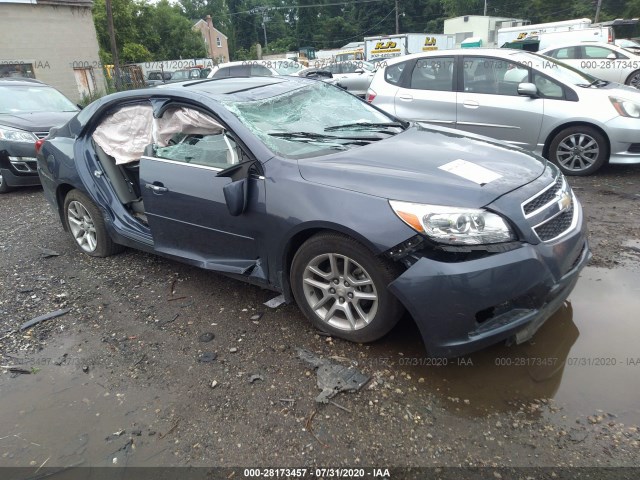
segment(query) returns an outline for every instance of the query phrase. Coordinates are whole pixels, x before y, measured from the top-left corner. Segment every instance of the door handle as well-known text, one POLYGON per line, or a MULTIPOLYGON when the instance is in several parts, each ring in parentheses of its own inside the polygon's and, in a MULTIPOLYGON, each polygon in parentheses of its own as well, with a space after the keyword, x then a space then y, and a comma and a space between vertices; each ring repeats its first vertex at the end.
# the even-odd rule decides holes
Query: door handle
POLYGON ((413 96, 406 94, 402 94, 398 96, 399 99, 405 101, 411 101, 413 100, 413 96))
POLYGON ((168 188, 165 187, 161 184, 145 184, 145 188, 151 190, 155 193, 163 193, 168 191, 168 188))
POLYGON ((479 103, 476 101, 470 100, 466 100, 463 102, 463 106, 466 108, 475 109, 479 107, 479 103))

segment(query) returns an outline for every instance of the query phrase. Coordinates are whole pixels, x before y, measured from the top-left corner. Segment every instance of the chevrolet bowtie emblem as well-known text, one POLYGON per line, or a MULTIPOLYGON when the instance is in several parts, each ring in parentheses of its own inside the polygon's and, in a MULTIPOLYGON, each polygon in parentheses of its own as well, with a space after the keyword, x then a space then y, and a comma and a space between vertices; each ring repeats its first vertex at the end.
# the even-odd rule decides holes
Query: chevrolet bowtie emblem
POLYGON ((567 192, 562 192, 562 193, 558 202, 558 205, 560 209, 560 211, 564 211, 571 207, 572 202, 571 195, 567 192))

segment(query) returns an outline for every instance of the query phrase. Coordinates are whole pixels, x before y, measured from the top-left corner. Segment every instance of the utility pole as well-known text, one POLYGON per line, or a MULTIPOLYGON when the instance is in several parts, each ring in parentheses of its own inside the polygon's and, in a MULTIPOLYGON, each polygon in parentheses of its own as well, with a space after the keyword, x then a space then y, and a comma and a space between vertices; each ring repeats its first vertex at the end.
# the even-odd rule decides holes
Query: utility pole
POLYGON ((594 23, 598 23, 599 19, 600 12, 601 8, 602 0, 598 0, 597 5, 595 16, 594 23))
POLYGON ((265 48, 265 52, 268 52, 267 34, 266 31, 266 20, 264 16, 263 15, 263 19, 262 24, 264 36, 265 48))
POLYGON ((395 0, 395 33, 397 34, 401 33, 399 31, 399 0, 395 0))
POLYGON ((270 7, 264 6, 259 6, 249 10, 249 13, 254 14, 262 14, 262 24, 264 36, 265 50, 265 54, 268 48, 267 37, 266 26, 266 22, 270 20, 270 17, 268 16, 268 12, 270 9, 270 7))
POLYGON ((487 0, 484 0, 484 11, 483 15, 486 16, 487 16, 487 0))
POLYGON ((121 82, 120 67, 115 35, 113 20, 113 16, 112 9, 111 0, 106 0, 106 10, 108 25, 111 47, 112 57, 114 64, 114 68, 115 82, 116 90, 120 90, 121 86, 121 82))

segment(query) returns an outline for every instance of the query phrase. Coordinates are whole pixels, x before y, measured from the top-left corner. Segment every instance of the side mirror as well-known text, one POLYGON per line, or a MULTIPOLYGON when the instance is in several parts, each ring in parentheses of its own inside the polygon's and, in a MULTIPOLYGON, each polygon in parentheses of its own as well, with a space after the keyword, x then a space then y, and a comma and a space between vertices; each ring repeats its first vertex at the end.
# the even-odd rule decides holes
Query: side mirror
POLYGON ((612 53, 608 54, 606 58, 612 60, 618 59, 617 58, 617 57, 615 53, 612 53))
POLYGON ((360 68, 357 68, 355 71, 355 73, 359 74, 363 74, 364 73, 364 69, 360 68))
POLYGON ((223 192, 230 215, 234 216, 238 216, 245 212, 248 206, 249 194, 249 182, 248 178, 252 167, 258 164, 253 160, 248 160, 234 165, 218 173, 216 177, 229 177, 232 181, 223 187, 223 192))
POLYGON ((528 83, 524 82, 526 83, 520 83, 518 86, 517 91, 518 95, 524 96, 528 96, 533 98, 538 96, 538 91, 536 85, 532 83, 528 83))
POLYGON ((239 216, 246 210, 248 197, 247 178, 243 178, 241 179, 227 184, 223 187, 223 191, 225 199, 230 215, 235 216, 239 216))

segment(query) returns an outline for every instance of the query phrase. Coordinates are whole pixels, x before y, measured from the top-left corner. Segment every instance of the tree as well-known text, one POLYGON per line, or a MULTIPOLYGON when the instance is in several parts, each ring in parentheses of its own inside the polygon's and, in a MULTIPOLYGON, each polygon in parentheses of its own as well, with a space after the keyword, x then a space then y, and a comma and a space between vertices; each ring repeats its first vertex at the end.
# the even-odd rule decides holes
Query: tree
MULTIPOLYGON (((141 0, 112 0, 112 6, 117 46, 124 62, 136 62, 185 58, 200 58, 206 56, 206 47, 204 41, 199 33, 193 30, 193 23, 185 17, 182 8, 178 5, 172 5, 166 0, 161 0, 156 4, 148 4, 141 0)), ((100 47, 105 52, 110 51, 109 38, 107 29, 106 10, 104 0, 96 0, 93 9, 93 15, 100 47)))
POLYGON ((152 59, 152 55, 147 48, 143 45, 136 43, 127 43, 123 46, 122 51, 121 60, 126 63, 135 63, 151 61, 152 59))

